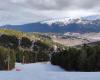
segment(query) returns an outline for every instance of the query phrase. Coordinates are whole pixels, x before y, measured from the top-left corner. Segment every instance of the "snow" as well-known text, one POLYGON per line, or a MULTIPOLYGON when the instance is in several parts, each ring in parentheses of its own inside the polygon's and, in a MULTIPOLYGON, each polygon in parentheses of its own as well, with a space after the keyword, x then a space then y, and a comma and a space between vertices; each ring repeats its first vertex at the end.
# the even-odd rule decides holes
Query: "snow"
POLYGON ((70 23, 71 18, 56 18, 54 19, 53 19, 41 22, 43 24, 47 24, 51 26, 52 24, 57 23, 55 24, 59 24, 63 23, 61 24, 66 25, 70 23))
POLYGON ((69 72, 65 71, 59 67, 58 66, 54 66, 52 65, 48 62, 49 63, 38 63, 28 64, 24 64, 16 63, 16 66, 14 70, 10 71, 0 71, 0 80, 100 80, 100 72, 69 72), (16 71, 16 69, 20 69, 22 71, 16 71))
POLYGON ((83 24, 88 24, 88 23, 92 24, 92 20, 89 20, 81 18, 82 17, 76 18, 70 18, 66 17, 68 18, 57 18, 49 20, 43 21, 42 20, 41 24, 48 24, 50 26, 53 24, 59 24, 61 26, 67 25, 72 23, 83 24))

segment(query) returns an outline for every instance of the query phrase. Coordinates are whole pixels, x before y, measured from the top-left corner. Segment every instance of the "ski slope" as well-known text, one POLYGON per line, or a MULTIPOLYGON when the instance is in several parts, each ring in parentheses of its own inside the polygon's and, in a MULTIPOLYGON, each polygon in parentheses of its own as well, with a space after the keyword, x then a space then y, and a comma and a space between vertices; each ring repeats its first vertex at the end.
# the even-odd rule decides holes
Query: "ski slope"
POLYGON ((61 67, 51 65, 49 62, 47 63, 41 63, 27 64, 23 64, 25 65, 17 63, 16 62, 16 66, 14 70, 10 71, 0 71, 0 80, 100 80, 100 72, 86 72, 88 73, 84 72, 67 72, 60 68, 61 67), (20 69, 22 71, 16 71, 16 69, 20 69))

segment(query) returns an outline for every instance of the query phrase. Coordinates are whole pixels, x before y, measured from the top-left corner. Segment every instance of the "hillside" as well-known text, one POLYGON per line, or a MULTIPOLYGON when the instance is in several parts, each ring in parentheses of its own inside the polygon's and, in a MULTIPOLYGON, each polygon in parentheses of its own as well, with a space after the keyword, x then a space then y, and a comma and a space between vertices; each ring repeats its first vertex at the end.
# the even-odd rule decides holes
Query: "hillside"
POLYGON ((40 33, 34 33, 36 32, 32 33, 28 33, 14 30, 10 29, 0 29, 0 34, 13 35, 19 38, 24 37, 26 37, 32 40, 36 39, 37 40, 42 40, 46 39, 47 40, 51 40, 49 36, 45 36, 44 34, 40 33))
POLYGON ((0 29, 0 34, 13 35, 18 36, 16 37, 20 37, 24 35, 26 34, 22 32, 9 29, 10 30, 6 29, 0 29))

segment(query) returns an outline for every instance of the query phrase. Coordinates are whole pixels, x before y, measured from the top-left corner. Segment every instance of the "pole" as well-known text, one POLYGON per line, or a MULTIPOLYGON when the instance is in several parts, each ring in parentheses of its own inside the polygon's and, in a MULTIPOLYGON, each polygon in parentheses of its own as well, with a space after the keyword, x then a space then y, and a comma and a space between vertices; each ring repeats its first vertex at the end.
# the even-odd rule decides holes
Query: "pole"
POLYGON ((10 69, 10 57, 9 54, 7 58, 8 58, 7 62, 8 60, 7 64, 7 67, 9 71, 10 69))
POLYGON ((22 63, 24 64, 25 62, 25 56, 23 55, 22 63))

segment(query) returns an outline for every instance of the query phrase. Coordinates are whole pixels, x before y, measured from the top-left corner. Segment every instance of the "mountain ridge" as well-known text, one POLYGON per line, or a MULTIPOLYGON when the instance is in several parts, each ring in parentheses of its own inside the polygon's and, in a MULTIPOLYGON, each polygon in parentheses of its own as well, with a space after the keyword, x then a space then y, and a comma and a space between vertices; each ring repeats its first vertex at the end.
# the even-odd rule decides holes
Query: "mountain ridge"
POLYGON ((100 32, 100 25, 99 27, 100 23, 100 19, 89 20, 85 18, 72 18, 74 19, 66 18, 62 18, 60 19, 54 19, 41 21, 34 23, 25 24, 21 25, 5 25, 0 27, 0 28, 4 28, 17 30, 25 32, 53 32, 57 33, 72 32, 100 32))

